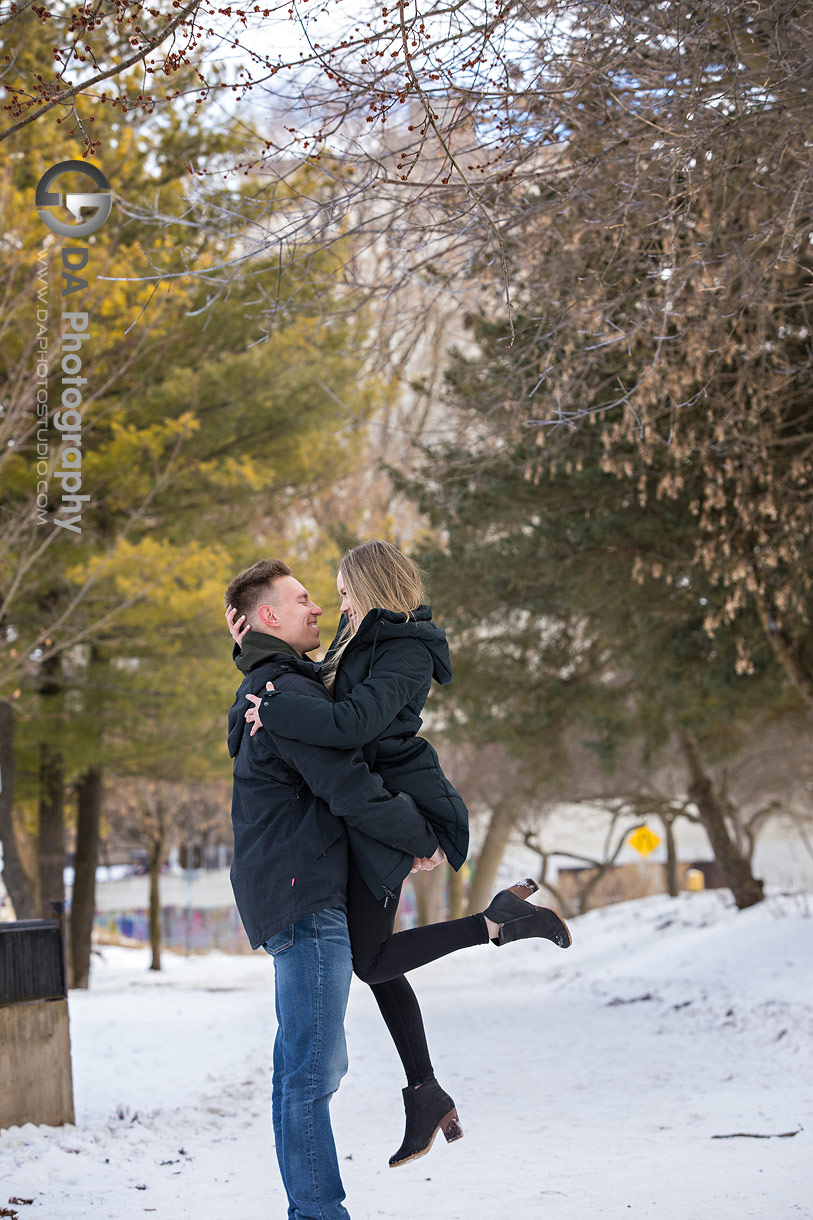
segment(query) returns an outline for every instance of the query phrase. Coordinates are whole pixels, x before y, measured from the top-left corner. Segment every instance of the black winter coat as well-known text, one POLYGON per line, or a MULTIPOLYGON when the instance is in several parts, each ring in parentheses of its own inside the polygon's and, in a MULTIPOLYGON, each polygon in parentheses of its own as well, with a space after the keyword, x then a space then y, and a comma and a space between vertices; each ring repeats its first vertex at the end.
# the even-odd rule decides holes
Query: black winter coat
POLYGON ((256 949, 280 929, 318 910, 333 906, 346 909, 348 833, 367 874, 375 877, 379 895, 386 895, 409 872, 414 856, 432 855, 438 841, 409 796, 387 793, 380 777, 370 773, 360 750, 349 751, 298 743, 266 729, 252 736, 244 718, 247 693, 262 694, 269 679, 283 692, 295 692, 315 707, 331 700, 319 678, 319 667, 293 653, 288 646, 258 632, 252 635, 249 668, 229 713, 228 745, 234 764, 232 815, 234 846, 231 879, 238 909, 252 947, 256 949))
MULTIPOLYGON (((458 870, 466 859, 469 841, 468 812, 464 801, 442 772, 435 748, 417 734, 422 724, 421 715, 433 678, 441 684, 451 682, 451 665, 445 633, 432 622, 430 605, 414 611, 414 619, 405 622, 402 614, 378 608, 367 614, 341 656, 334 685, 334 701, 315 701, 295 693, 268 692, 260 708, 263 725, 291 740, 337 748, 364 747, 364 761, 381 776, 388 791, 409 793, 432 827, 452 867, 458 870)), ((361 872, 367 877, 364 861, 360 861, 361 872)), ((347 619, 341 618, 339 635, 347 619)))

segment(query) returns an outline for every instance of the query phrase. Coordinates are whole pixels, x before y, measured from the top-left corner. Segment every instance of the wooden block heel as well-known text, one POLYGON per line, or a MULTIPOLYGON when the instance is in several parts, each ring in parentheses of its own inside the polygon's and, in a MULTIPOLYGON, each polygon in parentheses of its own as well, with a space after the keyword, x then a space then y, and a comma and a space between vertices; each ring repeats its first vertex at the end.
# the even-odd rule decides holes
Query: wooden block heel
POLYGON ((509 892, 512 893, 522 900, 527 900, 531 895, 539 890, 538 884, 531 878, 527 878, 522 881, 517 883, 509 888, 509 892))
POLYGON ((441 1121, 440 1128, 447 1142, 452 1142, 462 1137, 463 1133, 456 1109, 452 1109, 441 1121))

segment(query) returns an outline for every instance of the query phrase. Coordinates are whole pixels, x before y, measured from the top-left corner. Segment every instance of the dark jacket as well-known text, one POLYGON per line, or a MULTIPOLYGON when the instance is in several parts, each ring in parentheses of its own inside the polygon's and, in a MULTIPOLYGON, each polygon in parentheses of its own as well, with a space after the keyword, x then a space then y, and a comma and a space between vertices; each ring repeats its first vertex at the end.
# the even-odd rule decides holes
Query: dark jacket
MULTIPOLYGON (((442 772, 435 749, 417 734, 422 724, 421 715, 433 678, 441 684, 451 682, 451 665, 445 633, 432 622, 430 606, 421 606, 406 623, 402 614, 378 608, 367 614, 342 654, 334 685, 335 702, 313 703, 310 698, 282 691, 268 692, 261 706, 262 724, 294 741, 338 748, 364 747, 365 761, 381 776, 388 791, 408 793, 430 823, 452 867, 459 870, 468 853, 468 812, 464 801, 442 772)), ((347 621, 342 617, 339 632, 347 621)))
POLYGON ((229 714, 228 745, 234 764, 232 815, 234 846, 231 879, 238 909, 252 947, 257 948, 276 932, 311 913, 332 906, 346 908, 347 846, 349 831, 371 870, 373 865, 381 896, 389 892, 408 872, 414 856, 432 855, 438 841, 409 796, 388 794, 379 776, 371 774, 359 750, 349 751, 299 743, 264 730, 252 736, 244 718, 247 692, 262 694, 269 679, 283 691, 306 693, 314 707, 331 698, 319 679, 319 668, 270 635, 256 632, 238 662, 247 671, 229 714))

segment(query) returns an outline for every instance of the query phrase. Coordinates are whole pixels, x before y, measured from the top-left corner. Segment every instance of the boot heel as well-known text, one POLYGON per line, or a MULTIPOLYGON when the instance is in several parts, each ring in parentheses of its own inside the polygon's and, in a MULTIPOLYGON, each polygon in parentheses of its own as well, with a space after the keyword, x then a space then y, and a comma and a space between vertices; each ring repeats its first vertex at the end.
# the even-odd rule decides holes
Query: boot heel
POLYGON ((510 892, 523 900, 527 900, 531 895, 539 890, 537 883, 532 878, 527 878, 520 882, 508 888, 510 892))
POLYGON ((441 1121, 440 1128, 447 1142, 452 1142, 462 1137, 463 1133, 456 1109, 452 1109, 441 1121))
POLYGON ((389 1160, 390 1167, 397 1167, 427 1154, 432 1147, 438 1133, 442 1131, 446 1141, 451 1142, 460 1138, 463 1134, 455 1104, 451 1096, 443 1090, 433 1076, 430 1080, 422 1083, 418 1086, 407 1086, 402 1091, 406 1115, 406 1130, 401 1147, 389 1160))

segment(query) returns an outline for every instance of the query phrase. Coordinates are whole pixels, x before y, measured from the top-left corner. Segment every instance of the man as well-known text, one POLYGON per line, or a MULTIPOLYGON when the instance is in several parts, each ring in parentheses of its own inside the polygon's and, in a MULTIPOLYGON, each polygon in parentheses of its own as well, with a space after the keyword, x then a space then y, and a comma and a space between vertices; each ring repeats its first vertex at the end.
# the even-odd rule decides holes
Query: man
POLYGON ((238 576, 229 586, 225 600, 252 625, 237 662, 245 676, 229 714, 228 746, 234 761, 232 816, 235 843, 231 877, 237 906, 253 949, 261 945, 274 957, 277 1030, 273 1058, 272 1112, 277 1158, 289 1203, 288 1220, 349 1220, 330 1122, 329 1103, 347 1069, 344 1019, 353 969, 346 919, 347 827, 354 827, 354 841, 376 840, 375 860, 388 848, 394 860, 431 857, 439 844, 409 796, 388 794, 379 777, 369 771, 360 751, 342 751, 306 745, 265 732, 252 736, 245 721, 246 695, 265 693, 265 683, 329 699, 316 666, 305 655, 318 647, 320 608, 282 560, 262 560, 238 576))

